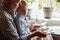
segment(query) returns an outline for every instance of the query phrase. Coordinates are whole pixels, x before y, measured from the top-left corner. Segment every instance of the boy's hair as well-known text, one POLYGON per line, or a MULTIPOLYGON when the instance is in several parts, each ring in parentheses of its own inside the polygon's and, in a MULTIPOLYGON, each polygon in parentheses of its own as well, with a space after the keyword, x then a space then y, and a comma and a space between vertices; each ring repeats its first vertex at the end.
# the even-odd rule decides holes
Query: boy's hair
POLYGON ((21 10, 22 10, 27 7, 27 3, 25 1, 21 1, 21 3, 19 7, 21 10))
POLYGON ((25 11, 27 7, 27 3, 25 1, 21 1, 21 3, 17 9, 17 13, 19 10, 24 12, 25 11))
POLYGON ((22 5, 26 5, 28 4, 24 1, 21 1, 22 5))

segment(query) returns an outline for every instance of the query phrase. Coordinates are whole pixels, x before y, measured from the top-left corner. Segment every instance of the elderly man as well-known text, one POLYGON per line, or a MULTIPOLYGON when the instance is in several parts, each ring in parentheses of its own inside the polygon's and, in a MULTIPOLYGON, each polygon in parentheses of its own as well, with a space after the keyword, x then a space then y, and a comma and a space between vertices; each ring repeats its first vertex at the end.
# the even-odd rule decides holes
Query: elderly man
POLYGON ((0 40, 21 40, 21 39, 18 34, 16 27, 13 20, 14 16, 14 10, 15 12, 18 7, 21 0, 4 0, 3 3, 0 8, 0 40))

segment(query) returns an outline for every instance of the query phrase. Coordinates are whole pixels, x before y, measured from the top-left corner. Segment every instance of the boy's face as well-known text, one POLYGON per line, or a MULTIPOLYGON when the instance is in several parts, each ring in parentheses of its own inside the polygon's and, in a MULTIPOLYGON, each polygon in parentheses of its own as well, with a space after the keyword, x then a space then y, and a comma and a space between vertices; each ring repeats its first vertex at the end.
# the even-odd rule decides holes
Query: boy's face
POLYGON ((28 11, 27 5, 22 5, 24 4, 20 5, 18 9, 17 8, 17 12, 25 16, 27 15, 28 11))

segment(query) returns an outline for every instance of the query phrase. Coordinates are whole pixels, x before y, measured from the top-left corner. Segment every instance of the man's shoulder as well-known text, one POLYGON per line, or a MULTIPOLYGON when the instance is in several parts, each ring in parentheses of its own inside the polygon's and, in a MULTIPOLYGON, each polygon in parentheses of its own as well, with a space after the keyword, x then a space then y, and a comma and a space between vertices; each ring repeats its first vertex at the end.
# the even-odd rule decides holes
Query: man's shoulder
POLYGON ((4 10, 0 10, 0 18, 6 18, 13 19, 10 14, 6 11, 4 10))
POLYGON ((5 17, 4 13, 5 14, 3 10, 0 10, 0 18, 4 18, 5 17))

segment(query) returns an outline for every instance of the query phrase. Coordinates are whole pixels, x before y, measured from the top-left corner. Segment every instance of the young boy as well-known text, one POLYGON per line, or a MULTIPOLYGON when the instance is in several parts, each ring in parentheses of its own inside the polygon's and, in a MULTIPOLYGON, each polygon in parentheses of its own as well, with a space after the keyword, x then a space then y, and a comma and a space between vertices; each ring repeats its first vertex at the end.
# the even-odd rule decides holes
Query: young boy
POLYGON ((15 22, 18 29, 18 32, 22 39, 23 40, 30 40, 31 38, 36 36, 41 37, 45 37, 47 35, 45 34, 44 34, 38 31, 34 32, 30 34, 30 31, 28 27, 27 28, 27 24, 25 18, 27 14, 27 3, 25 1, 21 1, 21 3, 18 9, 17 10, 17 16, 15 18, 15 22))

